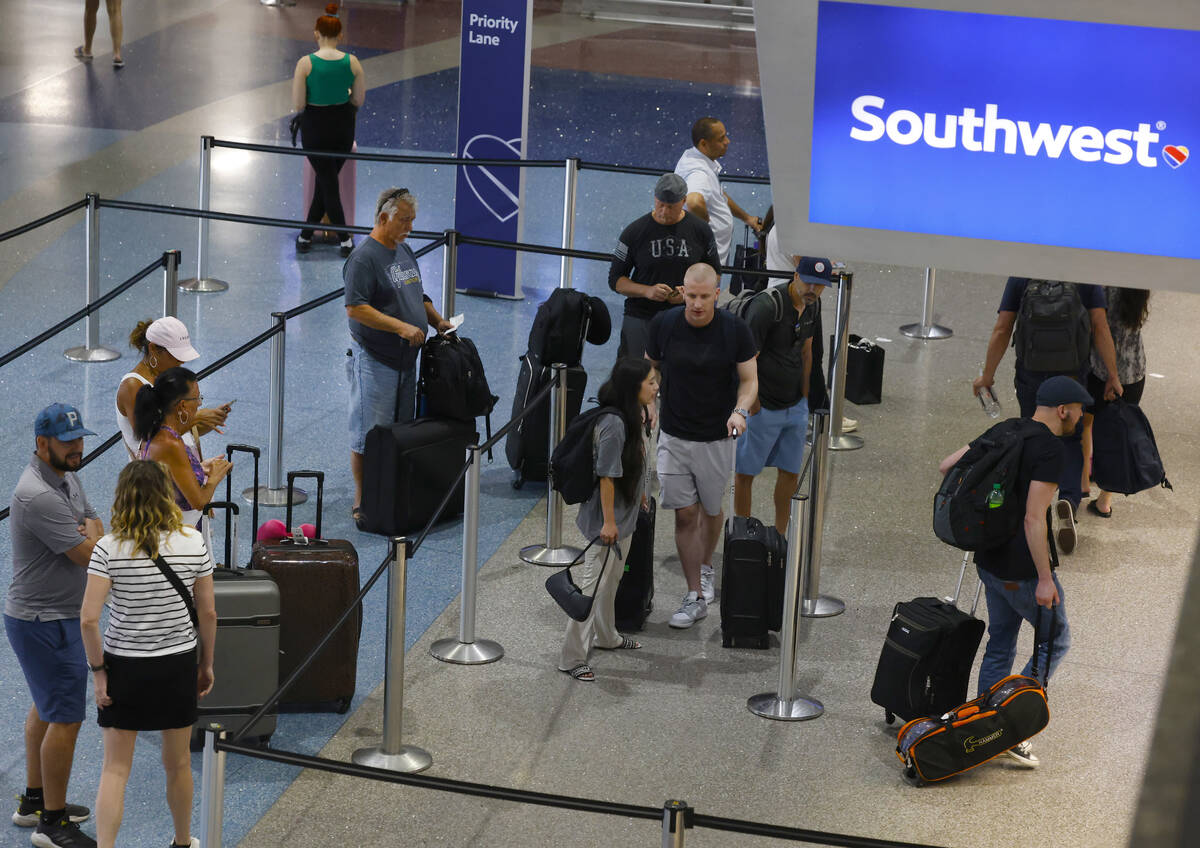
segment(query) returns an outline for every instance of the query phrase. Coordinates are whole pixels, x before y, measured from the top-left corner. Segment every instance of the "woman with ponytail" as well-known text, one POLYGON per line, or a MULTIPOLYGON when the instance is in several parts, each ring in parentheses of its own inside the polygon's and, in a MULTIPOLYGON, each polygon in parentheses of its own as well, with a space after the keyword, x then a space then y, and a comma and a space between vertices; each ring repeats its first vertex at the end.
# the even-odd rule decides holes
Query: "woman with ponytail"
MULTIPOLYGON (((295 142, 295 128, 298 123, 303 148, 323 151, 350 152, 354 144, 356 111, 362 106, 365 96, 365 78, 361 64, 356 57, 337 48, 343 32, 336 2, 326 5, 326 13, 317 19, 314 33, 318 50, 299 59, 294 72, 292 91, 293 109, 301 114, 293 122, 293 146, 295 142)), ((327 213, 332 226, 345 225, 346 221, 338 184, 338 175, 346 160, 340 158, 308 157, 315 174, 313 199, 306 217, 307 223, 318 224, 327 213)), ((306 252, 312 247, 313 227, 303 229, 296 241, 297 252, 306 252)), ((343 230, 339 235, 341 256, 348 256, 354 245, 351 235, 343 230)))
POLYGON ((174 826, 173 846, 199 848, 190 831, 193 791, 189 744, 191 728, 197 718, 197 701, 211 690, 214 681, 213 658, 216 624, 211 557, 199 533, 182 525, 181 512, 173 501, 170 481, 159 462, 134 461, 125 466, 118 479, 112 513, 112 532, 99 539, 92 553, 80 618, 83 643, 93 675, 95 697, 104 743, 104 760, 96 806, 97 842, 100 848, 113 848, 123 815, 124 796, 138 731, 161 731, 167 800, 174 826), (101 637, 100 618, 106 599, 110 610, 107 629, 101 637))
POLYGON ((138 458, 156 460, 164 464, 174 483, 176 503, 183 512, 183 523, 193 528, 200 522, 201 508, 212 500, 218 485, 230 471, 233 465, 220 455, 201 462, 196 452, 180 438, 194 422, 202 401, 195 374, 186 368, 174 367, 160 374, 152 386, 142 386, 135 397, 133 421, 134 434, 140 441, 138 458))
POLYGON ((582 682, 593 682, 596 676, 587 662, 592 643, 603 650, 638 649, 642 644, 617 632, 615 625, 615 598, 631 536, 635 530, 639 511, 645 503, 645 408, 654 403, 658 390, 658 375, 648 360, 622 356, 617 360, 609 378, 598 391, 599 404, 620 411, 599 415, 593 427, 594 471, 599 483, 589 500, 580 506, 576 524, 588 541, 596 540, 587 553, 578 584, 583 592, 594 597, 589 617, 584 622, 569 620, 558 665, 559 670, 582 682))
MULTIPOLYGON (((186 326, 176 318, 167 316, 153 321, 145 320, 139 322, 129 336, 130 346, 142 353, 140 361, 121 378, 116 398, 116 408, 119 428, 131 460, 136 458, 139 450, 139 439, 134 435, 133 412, 136 394, 141 387, 151 385, 160 374, 200 356, 191 344, 186 326)), ((190 432, 184 433, 184 440, 199 453, 197 437, 213 430, 220 431, 232 406, 230 401, 222 406, 198 410, 190 432)))

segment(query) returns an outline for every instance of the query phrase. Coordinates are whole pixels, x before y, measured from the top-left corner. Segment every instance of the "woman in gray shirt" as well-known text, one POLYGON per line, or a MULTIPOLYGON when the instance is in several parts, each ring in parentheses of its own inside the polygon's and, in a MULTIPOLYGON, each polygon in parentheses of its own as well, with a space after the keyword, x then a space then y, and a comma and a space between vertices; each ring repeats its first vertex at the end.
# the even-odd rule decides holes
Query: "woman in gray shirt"
POLYGON ((593 682, 596 676, 587 661, 591 645, 608 650, 642 648, 640 643, 616 631, 614 603, 628 548, 645 495, 644 409, 655 400, 658 390, 658 375, 648 360, 623 357, 618 359, 608 380, 601 387, 597 396, 601 405, 615 408, 621 412, 601 415, 593 428, 594 468, 598 483, 592 495, 580 508, 576 524, 588 540, 597 540, 588 552, 578 583, 583 593, 595 595, 590 614, 584 622, 569 620, 557 668, 580 682, 593 682))

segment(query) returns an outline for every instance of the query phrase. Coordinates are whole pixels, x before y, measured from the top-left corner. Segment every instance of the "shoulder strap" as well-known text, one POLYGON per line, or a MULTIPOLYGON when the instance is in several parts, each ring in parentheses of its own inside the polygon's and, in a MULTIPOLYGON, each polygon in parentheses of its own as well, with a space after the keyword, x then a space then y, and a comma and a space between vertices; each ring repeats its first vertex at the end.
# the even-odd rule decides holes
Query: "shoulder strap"
POLYGON ((777 322, 782 319, 784 312, 784 304, 782 297, 787 295, 786 286, 777 286, 768 287, 768 291, 771 295, 771 301, 774 307, 774 320, 777 322))
POLYGON ((183 600, 193 626, 197 633, 199 633, 198 622, 198 615, 192 597, 178 576, 160 554, 153 558, 156 566, 183 600))

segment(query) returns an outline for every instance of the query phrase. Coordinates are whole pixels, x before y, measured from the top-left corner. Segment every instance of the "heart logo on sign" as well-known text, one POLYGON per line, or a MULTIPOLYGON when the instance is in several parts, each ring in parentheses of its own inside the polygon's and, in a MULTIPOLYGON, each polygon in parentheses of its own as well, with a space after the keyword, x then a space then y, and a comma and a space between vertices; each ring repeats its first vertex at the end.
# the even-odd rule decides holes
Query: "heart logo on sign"
MULTIPOLYGON (((477 199, 500 223, 506 222, 518 213, 520 205, 519 198, 502 182, 500 177, 486 166, 467 166, 464 170, 466 181, 477 199)), ((506 140, 490 134, 482 134, 472 137, 463 147, 462 158, 501 159, 521 159, 521 138, 506 140)))
POLYGON ((1173 169, 1180 167, 1189 157, 1190 153, 1187 147, 1175 145, 1166 145, 1162 151, 1162 159, 1173 169))

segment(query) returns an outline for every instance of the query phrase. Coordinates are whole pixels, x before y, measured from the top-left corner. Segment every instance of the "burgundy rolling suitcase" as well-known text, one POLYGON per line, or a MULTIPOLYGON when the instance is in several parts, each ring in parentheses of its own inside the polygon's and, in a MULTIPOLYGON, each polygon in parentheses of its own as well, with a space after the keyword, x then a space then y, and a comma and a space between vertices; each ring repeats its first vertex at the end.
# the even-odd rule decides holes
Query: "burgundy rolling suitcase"
MULTIPOLYGON (((276 542, 255 544, 250 566, 273 576, 280 590, 280 657, 279 680, 284 681, 294 671, 354 600, 360 588, 357 552, 348 540, 322 538, 323 471, 294 471, 287 474, 288 502, 286 522, 293 535, 276 542), (315 538, 309 539, 292 526, 292 492, 297 478, 314 478, 317 484, 315 538)), ((362 617, 361 608, 351 617, 302 675, 282 696, 279 708, 294 711, 332 710, 343 714, 349 709, 356 685, 356 670, 362 617)))

